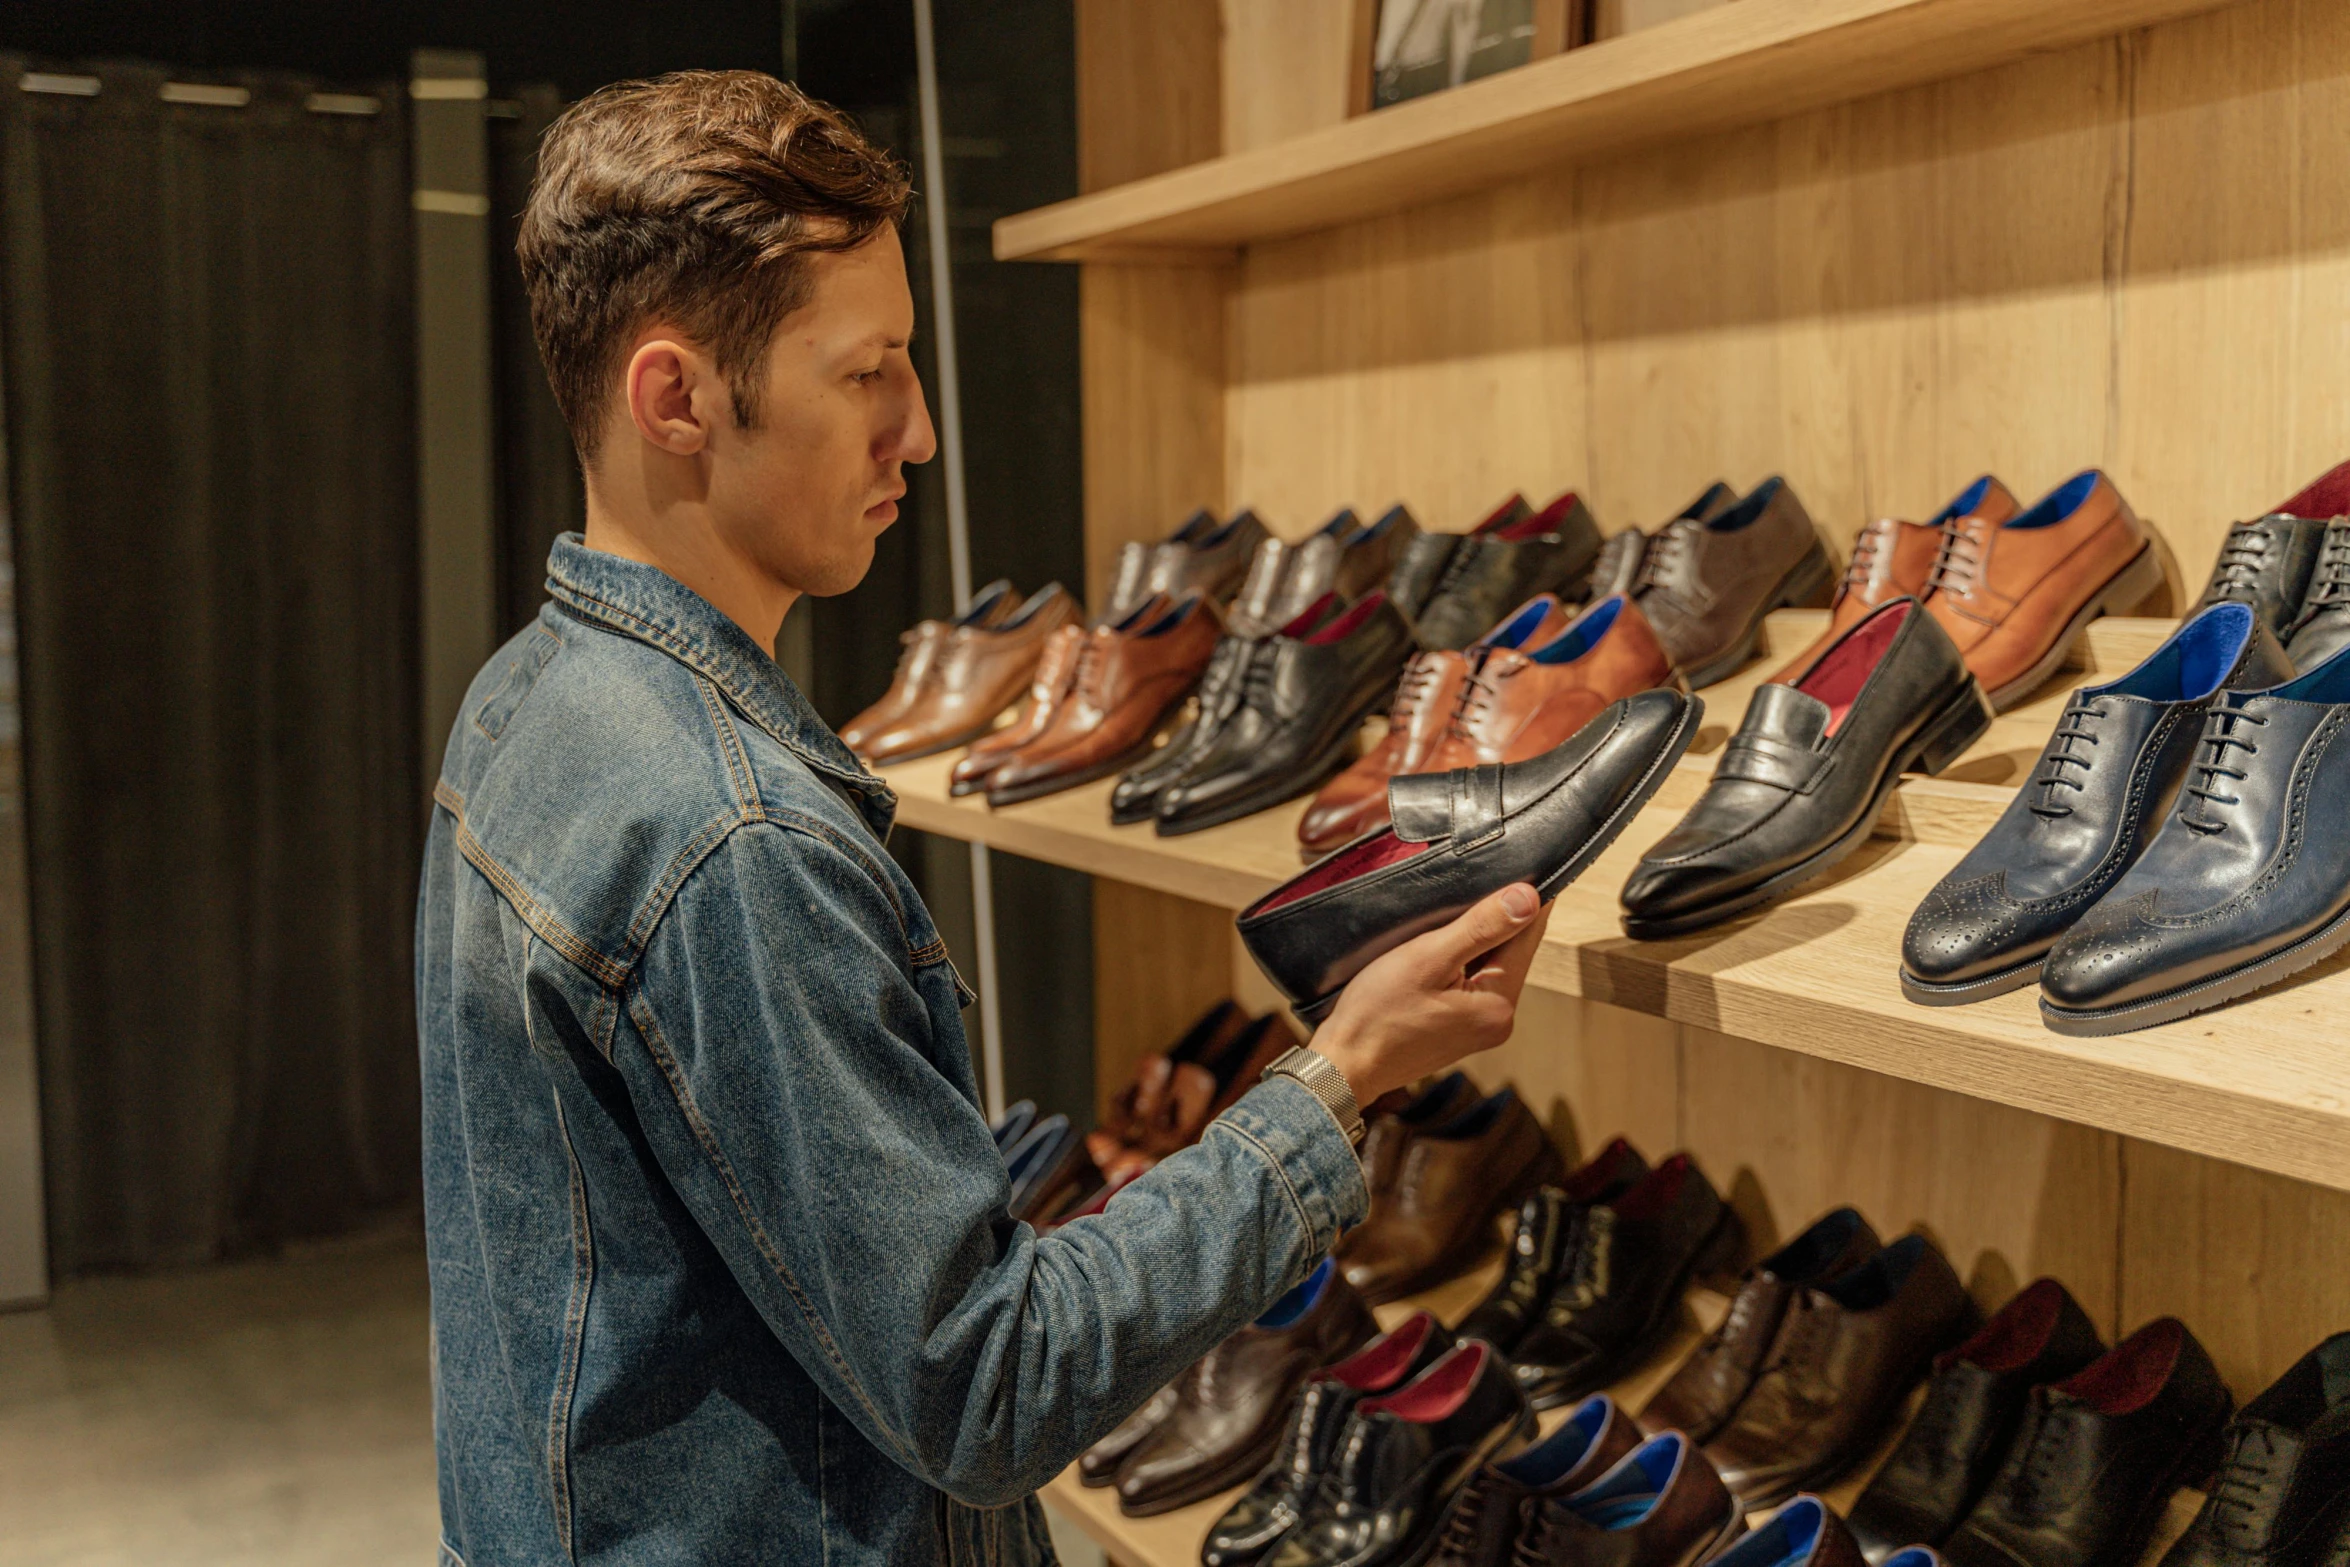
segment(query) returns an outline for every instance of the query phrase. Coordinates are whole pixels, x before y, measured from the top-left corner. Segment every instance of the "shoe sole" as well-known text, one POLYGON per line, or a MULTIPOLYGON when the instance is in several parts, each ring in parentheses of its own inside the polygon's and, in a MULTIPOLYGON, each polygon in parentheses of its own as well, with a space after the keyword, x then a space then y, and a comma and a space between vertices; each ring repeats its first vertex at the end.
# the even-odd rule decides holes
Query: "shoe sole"
POLYGON ((1899 970, 1900 984, 1906 999, 1916 1004, 1931 1006, 1954 1006, 1968 1004, 2005 994, 2038 983, 2045 959, 2045 954, 1968 981, 1938 982, 1920 979, 1904 967, 1899 970))
POLYGON ((1309 766, 1283 776, 1280 781, 1224 803, 1211 811, 1172 823, 1164 817, 1156 818, 1155 833, 1162 837, 1175 837, 1225 824, 1290 801, 1319 788, 1342 770, 1349 760, 1348 749, 1365 720, 1390 704, 1391 692, 1361 707, 1349 722, 1342 725, 1309 766))
MULTIPOLYGON (((1691 695, 1676 728, 1631 793, 1616 808, 1595 833, 1567 862, 1535 884, 1538 896, 1547 902, 1572 882, 1615 842, 1627 825, 1654 796, 1693 741, 1704 714, 1703 700, 1691 695)), ((1302 1023, 1314 1024, 1326 1017, 1344 991, 1344 985, 1292 1010, 1302 1023)))
POLYGON ((1834 567, 1816 539, 1810 552, 1790 570, 1752 616, 1736 641, 1724 652, 1695 670, 1684 672, 1688 685, 1693 689, 1709 686, 1733 675, 1754 655, 1767 615, 1780 608, 1795 607, 1828 591, 1834 583, 1834 567))
POLYGON ((1834 868, 1872 834, 1884 805, 1905 772, 1938 773, 1986 733, 1992 721, 1978 687, 1972 682, 1919 731, 1879 784, 1869 804, 1852 828, 1814 854, 1735 896, 1697 910, 1649 919, 1625 915, 1621 924, 1627 935, 1638 940, 1667 939, 1710 927, 1767 902, 1834 868))
POLYGON ((994 731, 995 723, 992 717, 986 725, 949 739, 913 750, 893 753, 885 759, 868 760, 870 767, 893 767, 900 764, 931 757, 966 746, 994 731))
POLYGON ((2262 957, 2187 986, 2126 1004, 2097 1008, 2066 1008, 2041 997, 2040 1008, 2046 1028, 2069 1037, 2101 1037, 2137 1031, 2194 1015, 2260 991, 2331 956, 2350 941, 2350 906, 2345 907, 2318 929, 2262 957))
POLYGON ((2061 667, 2079 636, 2093 619, 2138 607, 2163 583, 2161 567, 2152 544, 2146 546, 2078 610, 2044 655, 2021 676, 1988 693, 1994 713, 2004 713, 2041 687, 2061 667))

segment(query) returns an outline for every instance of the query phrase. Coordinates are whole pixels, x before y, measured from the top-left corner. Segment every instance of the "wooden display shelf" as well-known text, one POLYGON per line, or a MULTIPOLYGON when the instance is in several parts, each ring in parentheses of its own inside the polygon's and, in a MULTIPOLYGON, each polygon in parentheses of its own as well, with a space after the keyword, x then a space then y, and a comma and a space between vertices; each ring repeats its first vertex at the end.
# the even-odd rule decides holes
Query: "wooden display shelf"
POLYGON ((2031 54, 2217 7, 2223 0, 1740 0, 1265 146, 1213 159, 998 220, 993 236, 998 259, 1222 262, 1249 243, 1332 227, 1498 184, 1536 169, 1762 122, 1896 88, 1953 77, 2031 54))
MULTIPOLYGON (((2068 1039, 2043 1027, 2032 989, 1961 1008, 1911 1005, 1897 988, 1898 943, 1911 911, 1973 840, 1957 828, 1994 817, 2011 791, 1991 784, 1911 780, 1899 790, 1887 820, 1928 825, 1925 835, 1874 840, 1828 877, 1761 911, 1676 941, 1636 942, 1622 935, 1616 892, 1642 852, 1671 828, 1710 770, 1711 758, 1696 758, 1558 900, 1532 979, 1540 987, 2347 1191, 2350 1187, 2350 1063, 2331 1020, 2350 1014, 2350 961, 2335 960, 2250 1000, 2184 1021, 2112 1039, 2068 1039)), ((1300 868, 1294 832, 1304 801, 1176 839, 1108 822, 1108 781, 1002 810, 945 793, 949 755, 886 769, 905 824, 1224 908, 1241 908, 1300 868)), ((2061 697, 2061 681, 1986 737, 1984 758, 2035 754, 2061 697)), ((2088 661, 2112 670, 2151 645, 2165 622, 2117 622, 2088 639, 2088 661)), ((1706 693, 1728 729, 1738 684, 1754 684, 1755 671, 1706 693)))

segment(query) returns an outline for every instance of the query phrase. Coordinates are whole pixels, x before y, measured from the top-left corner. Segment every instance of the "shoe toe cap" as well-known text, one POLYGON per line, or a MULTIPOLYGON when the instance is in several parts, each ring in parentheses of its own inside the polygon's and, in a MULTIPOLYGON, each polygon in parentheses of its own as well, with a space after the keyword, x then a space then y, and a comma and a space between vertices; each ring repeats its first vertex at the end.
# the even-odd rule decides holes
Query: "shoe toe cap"
POLYGON ((2093 923, 2086 921, 2059 939, 2042 966, 2041 985, 2044 997, 2056 1006, 2075 1010, 2122 1004, 2162 988, 2167 968, 2165 932, 2151 923, 2152 893, 2114 906, 2100 905, 2093 923))
POLYGON ((2016 903, 2003 894, 2003 873, 1958 884, 1946 882, 1936 887, 1914 913, 1905 931, 1902 952, 1904 967, 1921 979, 1938 983, 1955 983, 1977 978, 2026 957, 2033 948, 2043 945, 2055 932, 2041 927, 2062 923, 2045 916, 2035 906, 2016 903))
POLYGON ((1734 888, 1736 878, 1733 872, 1702 859, 1642 860, 1627 880, 1620 899, 1625 912, 1636 919, 1658 919, 1690 913, 1734 888))

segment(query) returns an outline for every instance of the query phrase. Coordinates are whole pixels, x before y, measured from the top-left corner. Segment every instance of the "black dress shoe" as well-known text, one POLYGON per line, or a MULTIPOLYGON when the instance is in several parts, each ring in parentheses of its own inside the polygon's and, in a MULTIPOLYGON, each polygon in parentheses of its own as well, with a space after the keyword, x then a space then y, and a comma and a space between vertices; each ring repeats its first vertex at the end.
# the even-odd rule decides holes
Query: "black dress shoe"
POLYGON ((2255 992, 2326 957, 2350 939, 2350 834, 2311 829, 2350 818, 2350 759, 2343 736, 2350 723, 2350 650, 2295 679, 2262 692, 2227 692, 2209 711, 2179 799, 2139 861, 2056 943, 2043 965, 2041 1009, 2047 1027, 2069 1035, 2110 1035, 2172 1021, 2255 992))
POLYGON ((1290 1533, 1267 1559, 1272 1567, 1400 1567, 1421 1561, 1443 1528, 1464 1486, 1484 1464, 1514 1455, 1532 1442, 1536 1421, 1496 1351, 1479 1342, 1464 1342, 1401 1390, 1360 1402, 1344 1436, 1331 1480, 1329 1511, 1290 1533))
POLYGON ((2165 1556, 2160 1567, 2319 1567, 2333 1541, 2350 1527, 2350 1332, 2330 1337, 2295 1363, 2278 1381, 2242 1409, 2225 1434, 2225 1458, 2196 1520, 2165 1556))
POLYGON ((1877 1563, 1907 1544, 1944 1541, 1984 1491, 2008 1451, 2033 1388, 2069 1379, 2099 1358, 2106 1348, 2087 1316, 2058 1281, 2044 1277, 2022 1291, 1969 1340, 1940 1358, 1925 1400, 1898 1447, 1851 1508, 1849 1524, 1865 1556, 1877 1563))
POLYGON ((1351 1356, 1319 1372, 1299 1395, 1274 1458, 1245 1493, 1211 1527, 1201 1548, 1202 1567, 1244 1567, 1261 1559, 1287 1535, 1314 1516, 1313 1509, 1336 1460, 1340 1438, 1358 1402, 1399 1389, 1453 1349, 1455 1338, 1429 1313, 1422 1310, 1351 1356))
POLYGON ((1953 761, 1990 727, 1991 709, 1946 633, 1913 599, 1901 598, 1859 621, 1793 684, 1759 686, 1700 801, 1640 862, 1623 888, 1624 929, 1636 939, 1668 937, 1708 926, 1781 894, 1835 866, 1868 838, 1885 799, 1905 771, 1934 773, 1953 761))
POLYGON ((1612 704, 1557 749, 1521 763, 1400 777, 1388 783, 1391 824, 1334 852, 1242 912, 1236 924, 1244 946, 1309 1023, 1326 1015, 1343 986, 1372 959, 1419 934, 1445 924, 1482 898, 1517 881, 1531 881, 1544 899, 1555 895, 1607 847, 1662 783, 1697 731, 1703 704, 1679 692, 1655 689, 1612 704))
MULTIPOLYGON (((1412 625, 1420 646, 1431 651, 1464 649, 1532 596, 1552 591, 1568 602, 1580 599, 1602 545, 1598 526, 1578 496, 1570 491, 1539 512, 1527 512, 1497 523, 1491 518, 1477 530, 1460 538, 1447 554, 1443 570, 1412 625)), ((1509 509, 1523 510, 1524 502, 1514 497, 1509 509)))
POLYGON ((2271 633, 2281 636, 2299 615, 2327 528, 2325 520, 2299 517, 2280 512, 2230 526, 2197 607, 2202 610, 2227 601, 2249 606, 2271 633))
POLYGON ((2177 1319, 2164 1317, 2140 1329, 2101 1359, 2063 1383, 2034 1390, 2010 1450, 1987 1491, 1939 1550, 1951 1567, 2131 1567, 2141 1554, 2173 1491, 2213 1468, 2230 1397, 2203 1348, 2177 1319))
POLYGON ((1991 830, 1929 894, 1912 916, 1904 938, 1901 981, 1905 996, 1924 1005, 1951 1005, 1984 999, 2036 982, 2048 950, 2124 873, 2150 842, 2196 749, 2205 713, 2223 690, 2258 690, 2292 677, 2283 649, 2248 605, 2221 602, 2192 617, 2151 656, 2120 680, 2074 692, 2031 776, 1991 830))
POLYGON ((2301 611, 2289 632, 2286 648, 2296 668, 2311 668, 2350 645, 2350 521, 2336 521, 2328 525, 2301 611))
POLYGON ((1244 676, 1239 703, 1203 752, 1157 795, 1155 818, 1159 835, 1174 836, 1231 821, 1315 790, 1350 759, 1350 744, 1365 718, 1389 704, 1401 666, 1414 650, 1409 626, 1379 591, 1303 636, 1275 635, 1251 661, 1244 676))
POLYGON ((1517 1381, 1537 1409, 1547 1409, 1585 1396, 1632 1373, 1661 1346, 1678 1320, 1682 1297, 1695 1277, 1736 1271, 1745 1246, 1744 1225, 1684 1153, 1662 1162, 1621 1198, 1585 1208, 1542 1312, 1511 1352, 1517 1381))
POLYGON ((1583 1208, 1620 1197, 1649 1172, 1646 1160, 1620 1136, 1559 1186, 1544 1186, 1521 1204, 1509 1258, 1502 1277, 1483 1301, 1459 1324, 1459 1336, 1484 1341, 1507 1355, 1547 1300, 1583 1208))

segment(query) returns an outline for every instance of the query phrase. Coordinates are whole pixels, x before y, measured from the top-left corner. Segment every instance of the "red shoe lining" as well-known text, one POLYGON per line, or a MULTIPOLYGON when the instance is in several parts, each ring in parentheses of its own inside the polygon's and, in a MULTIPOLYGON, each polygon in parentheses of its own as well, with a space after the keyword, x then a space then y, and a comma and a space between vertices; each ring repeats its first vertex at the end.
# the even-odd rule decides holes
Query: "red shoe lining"
POLYGON ((1575 491, 1568 491, 1531 516, 1498 530, 1494 536, 1505 540, 1516 541, 1538 537, 1555 530, 1578 502, 1579 497, 1575 491))
POLYGON ((2087 1368, 2059 1386, 2060 1390, 2110 1415, 2125 1415, 2146 1406, 2160 1393, 2175 1367, 2185 1341, 2185 1327, 2178 1319, 2166 1317, 2146 1325, 2087 1368))
POLYGON ((1614 1172, 1633 1154, 1627 1139, 1618 1136, 1594 1157, 1568 1176, 1563 1188, 1571 1201, 1588 1202, 1596 1200, 1613 1180, 1614 1172))
POLYGON ((1312 867, 1249 912, 1257 914, 1267 913, 1385 866, 1407 860, 1431 847, 1428 843, 1406 841, 1387 831, 1336 853, 1312 867))
POLYGON ((1373 591, 1323 628, 1304 637, 1304 641, 1309 645, 1330 645, 1341 641, 1363 625, 1378 608, 1386 602, 1384 591, 1373 591))
POLYGON ((1436 1325, 1436 1320, 1424 1310, 1351 1356, 1327 1368, 1322 1374, 1362 1393, 1374 1393, 1393 1384, 1412 1363, 1436 1325))
POLYGON ((1521 494, 1513 493, 1482 520, 1471 530, 1471 534, 1484 534, 1501 527, 1518 508, 1527 504, 1521 494))
POLYGON ((1455 1348, 1413 1382, 1392 1395, 1364 1401, 1359 1407, 1362 1413, 1388 1412, 1413 1423, 1425 1424, 1443 1419, 1458 1410, 1475 1384, 1489 1351, 1482 1342, 1472 1340, 1455 1348))
POLYGON ((1833 646, 1795 686, 1830 707, 1829 735, 1834 735, 1910 612, 1916 608, 1915 601, 1903 599, 1878 611, 1833 646))
POLYGON ((1657 1217, 1666 1211, 1677 1197, 1683 1183, 1691 1172, 1691 1162, 1686 1154, 1676 1153, 1658 1165, 1620 1199, 1611 1205, 1620 1218, 1631 1220, 1645 1220, 1657 1217))
POLYGON ((1952 1359, 1963 1359, 1996 1374, 2023 1368, 2044 1349, 2058 1319, 2063 1288, 2052 1278, 2042 1278, 2023 1290, 1952 1354, 1952 1359))
POLYGON ((2350 514, 2350 462, 2345 462, 2330 470, 2276 509, 2280 513, 2306 519, 2329 520, 2350 514))

